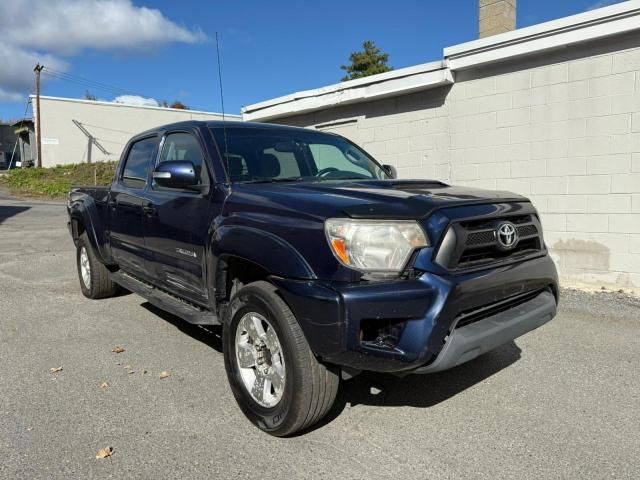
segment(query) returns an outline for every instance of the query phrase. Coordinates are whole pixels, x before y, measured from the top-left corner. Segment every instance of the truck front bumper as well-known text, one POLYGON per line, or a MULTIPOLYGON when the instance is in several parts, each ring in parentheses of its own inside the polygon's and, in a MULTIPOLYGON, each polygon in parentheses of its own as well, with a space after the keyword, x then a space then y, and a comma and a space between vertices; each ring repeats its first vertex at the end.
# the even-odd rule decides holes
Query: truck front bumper
POLYGON ((454 325, 452 331, 445 340, 443 348, 433 361, 412 371, 412 373, 430 373, 449 369, 473 359, 482 354, 492 350, 550 321, 556 314, 556 298, 550 291, 544 290, 526 301, 503 311, 498 312, 475 322, 458 328, 454 325))
POLYGON ((545 256, 525 262, 462 275, 442 276, 426 273, 417 278, 391 281, 345 284, 272 278, 297 318, 314 353, 327 362, 360 370, 402 373, 430 373, 454 367, 512 340, 548 322, 555 316, 558 293, 557 273, 551 257, 545 256))

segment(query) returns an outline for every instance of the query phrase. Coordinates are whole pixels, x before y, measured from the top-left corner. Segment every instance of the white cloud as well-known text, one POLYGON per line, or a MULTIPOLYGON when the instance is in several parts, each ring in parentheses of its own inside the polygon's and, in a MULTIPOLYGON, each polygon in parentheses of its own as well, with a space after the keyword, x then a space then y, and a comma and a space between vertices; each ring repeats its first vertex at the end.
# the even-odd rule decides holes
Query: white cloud
POLYGON ((34 84, 34 76, 33 69, 38 62, 57 70, 63 70, 67 68, 66 62, 52 55, 38 53, 34 51, 25 50, 7 43, 0 43, 0 73, 0 88, 10 92, 24 92, 33 90, 34 84))
POLYGON ((0 47, 0 89, 3 93, 1 99, 10 99, 33 90, 33 68, 38 62, 57 71, 66 71, 67 65, 63 59, 89 49, 99 50, 146 51, 172 42, 195 43, 208 39, 200 30, 190 29, 172 22, 156 9, 134 6, 130 0, 25 0, 21 1, 0 1, 0 29, 2 36, 0 47))
POLYGON ((3 26, 3 40, 25 48, 41 49, 65 55, 76 53, 86 48, 101 49, 137 49, 142 50, 173 42, 195 43, 205 40, 206 36, 200 30, 190 30, 176 24, 165 17, 159 10, 134 6, 130 0, 28 0, 17 2, 13 1, 3 2, 0 7, 0 17, 10 20, 3 26))
POLYGON ((21 93, 16 93, 8 92, 0 88, 0 102, 18 102, 26 99, 25 98, 21 93))
POLYGON ((158 107, 159 105, 158 101, 152 98, 146 98, 141 96, 131 95, 123 95, 115 98, 113 102, 118 103, 140 106, 151 106, 158 107))

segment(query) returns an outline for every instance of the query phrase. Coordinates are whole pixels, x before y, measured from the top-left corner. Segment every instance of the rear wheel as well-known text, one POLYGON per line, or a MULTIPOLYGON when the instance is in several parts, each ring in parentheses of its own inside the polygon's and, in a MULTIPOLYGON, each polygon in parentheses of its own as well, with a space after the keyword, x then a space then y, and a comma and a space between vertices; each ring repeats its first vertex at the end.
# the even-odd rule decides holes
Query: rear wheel
POLYGON ((77 266, 81 289, 83 294, 88 298, 95 299, 104 298, 112 296, 117 292, 118 286, 109 278, 109 271, 104 264, 99 261, 88 238, 86 231, 80 235, 77 244, 77 266))
POLYGON ((292 312, 276 292, 276 288, 268 282, 258 281, 241 288, 231 301, 232 318, 223 331, 223 338, 226 370, 233 393, 244 414, 261 429, 275 436, 286 436, 309 427, 324 417, 333 404, 337 393, 339 378, 336 372, 319 362, 313 354, 292 312))

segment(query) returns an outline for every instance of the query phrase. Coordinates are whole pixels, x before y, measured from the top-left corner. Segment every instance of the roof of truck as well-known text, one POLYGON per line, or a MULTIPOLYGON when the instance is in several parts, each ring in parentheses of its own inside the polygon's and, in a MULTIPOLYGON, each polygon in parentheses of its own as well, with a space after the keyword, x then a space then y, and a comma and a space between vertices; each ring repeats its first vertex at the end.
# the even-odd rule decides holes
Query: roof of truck
MULTIPOLYGON (((199 127, 205 126, 206 127, 220 128, 224 127, 229 128, 253 128, 266 129, 281 130, 304 131, 308 132, 313 129, 277 124, 254 122, 226 121, 218 120, 213 121, 201 120, 190 120, 186 121, 178 122, 163 125, 147 130, 136 135, 135 137, 143 136, 160 131, 168 129, 180 128, 199 127)), ((331 132, 322 132, 326 134, 331 132)))

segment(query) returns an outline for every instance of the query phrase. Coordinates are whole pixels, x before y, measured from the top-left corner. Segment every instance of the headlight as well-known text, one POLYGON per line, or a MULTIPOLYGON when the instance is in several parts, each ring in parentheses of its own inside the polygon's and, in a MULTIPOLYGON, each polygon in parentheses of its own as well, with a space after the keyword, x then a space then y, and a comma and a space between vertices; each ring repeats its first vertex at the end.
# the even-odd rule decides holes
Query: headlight
POLYGON ((340 219, 327 219, 325 223, 325 231, 332 250, 337 259, 344 265, 366 272, 399 272, 404 268, 414 249, 429 245, 427 238, 418 224, 414 221, 388 221, 340 219))

